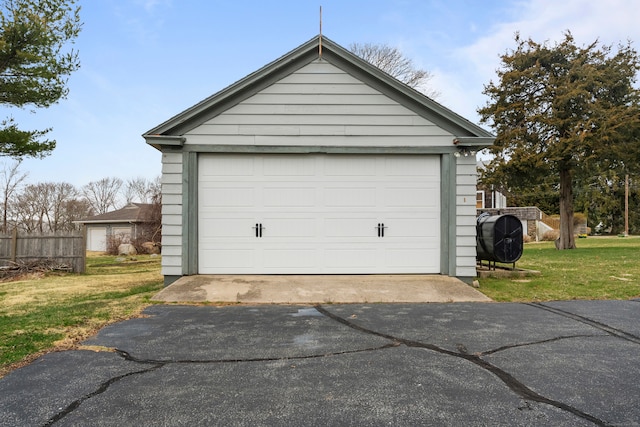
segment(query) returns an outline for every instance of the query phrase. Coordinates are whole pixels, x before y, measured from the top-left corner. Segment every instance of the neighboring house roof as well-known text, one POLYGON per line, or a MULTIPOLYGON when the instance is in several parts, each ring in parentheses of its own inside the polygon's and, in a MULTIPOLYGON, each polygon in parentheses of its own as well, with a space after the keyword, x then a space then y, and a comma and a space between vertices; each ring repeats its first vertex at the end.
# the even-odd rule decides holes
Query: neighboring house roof
POLYGON ((262 68, 150 130, 143 135, 148 143, 158 149, 162 146, 182 146, 185 141, 182 135, 225 111, 320 57, 338 67, 427 119, 456 136, 454 143, 459 146, 484 147, 492 144, 495 139, 494 135, 396 79, 323 36, 317 36, 280 58, 268 64, 262 68))
POLYGON ((132 203, 121 209, 94 216, 85 218, 74 222, 84 224, 107 223, 140 223, 149 222, 151 217, 154 204, 132 203))

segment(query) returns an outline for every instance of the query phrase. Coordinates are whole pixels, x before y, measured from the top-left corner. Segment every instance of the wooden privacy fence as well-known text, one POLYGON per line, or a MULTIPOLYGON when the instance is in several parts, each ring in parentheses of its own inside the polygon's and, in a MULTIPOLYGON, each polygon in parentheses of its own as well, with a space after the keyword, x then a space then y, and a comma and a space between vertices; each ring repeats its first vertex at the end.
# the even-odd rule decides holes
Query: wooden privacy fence
POLYGON ((543 212, 541 212, 541 221, 546 224, 550 227, 556 230, 560 230, 560 219, 558 218, 554 218, 548 215, 543 212))
POLYGON ((46 234, 24 234, 14 231, 10 235, 0 235, 0 265, 6 266, 17 262, 50 261, 67 266, 72 271, 78 273, 85 273, 86 246, 84 233, 46 234))

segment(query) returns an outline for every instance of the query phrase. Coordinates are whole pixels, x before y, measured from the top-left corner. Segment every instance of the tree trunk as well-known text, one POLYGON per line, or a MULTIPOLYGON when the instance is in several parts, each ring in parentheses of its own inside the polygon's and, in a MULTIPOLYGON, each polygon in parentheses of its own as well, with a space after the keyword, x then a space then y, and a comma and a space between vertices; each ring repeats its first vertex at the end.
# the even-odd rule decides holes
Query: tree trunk
POLYGON ((573 231, 573 218, 574 210, 573 205, 572 176, 570 170, 560 170, 560 198, 559 202, 560 208, 560 233, 558 249, 575 249, 575 239, 573 231))

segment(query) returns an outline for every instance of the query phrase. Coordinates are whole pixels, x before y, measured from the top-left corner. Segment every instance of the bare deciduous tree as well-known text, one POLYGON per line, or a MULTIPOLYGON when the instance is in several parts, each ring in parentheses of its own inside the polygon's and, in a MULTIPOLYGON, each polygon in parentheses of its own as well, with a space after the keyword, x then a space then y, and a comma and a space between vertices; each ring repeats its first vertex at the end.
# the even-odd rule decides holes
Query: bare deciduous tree
POLYGON ((69 230, 75 229, 75 225, 73 222, 89 216, 93 216, 93 212, 90 205, 86 199, 78 198, 66 201, 62 206, 65 213, 65 217, 66 219, 64 225, 69 230))
POLYGON ((148 242, 152 242, 159 247, 161 241, 162 219, 161 194, 157 193, 152 199, 150 205, 144 209, 144 222, 140 226, 140 233, 138 238, 138 242, 133 242, 140 244, 148 242))
POLYGON ((23 182, 27 174, 21 174, 18 169, 19 162, 14 165, 5 167, 4 171, 0 169, 0 190, 4 196, 5 225, 0 224, 5 231, 11 225, 27 233, 67 232, 78 228, 73 222, 86 217, 105 213, 118 208, 118 202, 124 199, 128 202, 138 202, 153 205, 144 211, 149 217, 149 225, 143 234, 146 241, 153 241, 159 244, 161 229, 161 180, 159 176, 151 180, 140 178, 129 180, 125 188, 120 178, 107 178, 87 184, 79 190, 71 184, 62 182, 58 183, 47 182, 28 185, 18 191, 19 184, 23 182))
POLYGON ((21 183, 27 178, 28 173, 22 173, 19 169, 22 160, 21 159, 9 164, 5 163, 3 168, 0 172, 0 182, 3 200, 2 203, 3 214, 2 221, 2 228, 0 231, 5 233, 8 232, 7 225, 10 200, 11 199, 21 183))
POLYGON ((353 43, 349 47, 351 52, 400 81, 432 98, 437 98, 440 94, 432 89, 428 88, 428 82, 433 76, 429 71, 422 69, 416 67, 411 59, 407 57, 397 48, 389 46, 385 44, 375 44, 367 43, 363 44, 353 43))
POLYGON ((127 204, 134 202, 146 203, 151 204, 156 194, 160 194, 160 177, 158 176, 152 180, 148 180, 143 177, 138 177, 133 179, 129 179, 125 185, 124 196, 127 204))
POLYGON ((95 214, 103 214, 118 207, 118 200, 119 192, 124 182, 119 178, 104 178, 98 181, 94 181, 89 183, 82 188, 82 195, 87 200, 95 214))
POLYGON ((21 229, 28 233, 34 233, 38 232, 43 233, 45 230, 45 216, 49 208, 49 192, 47 186, 43 183, 27 185, 23 190, 16 198, 16 202, 13 207, 12 214, 13 220, 17 228, 21 229))
POLYGON ((69 203, 74 201, 79 198, 79 192, 72 184, 61 182, 63 183, 45 183, 49 189, 48 193, 50 198, 48 202, 48 209, 45 216, 48 227, 50 232, 66 231, 70 231, 75 228, 72 221, 80 218, 70 218, 68 210, 69 203))
POLYGON ((68 183, 53 183, 49 182, 27 185, 22 192, 18 194, 11 210, 12 216, 12 221, 16 227, 28 233, 38 232, 42 233, 53 232, 64 232, 76 229, 74 221, 91 214, 89 203, 85 200, 81 200, 79 192, 74 186, 68 183))

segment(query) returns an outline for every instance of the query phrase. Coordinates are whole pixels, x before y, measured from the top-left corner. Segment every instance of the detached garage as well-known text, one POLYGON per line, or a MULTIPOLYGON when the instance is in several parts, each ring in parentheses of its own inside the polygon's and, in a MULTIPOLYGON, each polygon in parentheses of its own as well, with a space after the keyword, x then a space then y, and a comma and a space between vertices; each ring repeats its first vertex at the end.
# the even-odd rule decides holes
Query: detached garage
POLYGON ((166 285, 187 274, 444 274, 468 280, 475 276, 475 216, 476 172, 475 151, 493 143, 493 135, 401 83, 324 37, 316 37, 279 59, 144 134, 145 141, 163 152, 163 271, 166 285))

